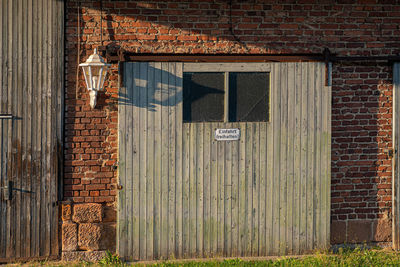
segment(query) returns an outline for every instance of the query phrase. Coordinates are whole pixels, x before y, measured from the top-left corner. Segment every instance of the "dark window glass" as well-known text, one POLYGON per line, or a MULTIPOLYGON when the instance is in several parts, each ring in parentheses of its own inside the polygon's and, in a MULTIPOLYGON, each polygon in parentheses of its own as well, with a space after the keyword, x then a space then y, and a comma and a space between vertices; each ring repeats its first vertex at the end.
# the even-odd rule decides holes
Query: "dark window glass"
POLYGON ((205 73, 183 73, 183 122, 192 122, 223 121, 224 115, 224 73, 205 73))
POLYGON ((229 75, 229 121, 233 122, 238 121, 256 122, 257 121, 268 121, 269 116, 268 111, 269 113, 269 73, 263 72, 231 72, 229 75))

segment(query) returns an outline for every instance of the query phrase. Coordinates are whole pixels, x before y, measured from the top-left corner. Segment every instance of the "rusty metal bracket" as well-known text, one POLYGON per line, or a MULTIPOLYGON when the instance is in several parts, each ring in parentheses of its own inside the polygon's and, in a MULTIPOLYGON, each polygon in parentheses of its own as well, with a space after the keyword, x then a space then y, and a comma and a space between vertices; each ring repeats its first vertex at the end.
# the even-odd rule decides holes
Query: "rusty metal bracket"
POLYGON ((13 185, 12 181, 8 181, 7 185, 3 187, 0 187, 1 190, 2 188, 3 195, 3 199, 6 200, 11 200, 12 198, 13 185))

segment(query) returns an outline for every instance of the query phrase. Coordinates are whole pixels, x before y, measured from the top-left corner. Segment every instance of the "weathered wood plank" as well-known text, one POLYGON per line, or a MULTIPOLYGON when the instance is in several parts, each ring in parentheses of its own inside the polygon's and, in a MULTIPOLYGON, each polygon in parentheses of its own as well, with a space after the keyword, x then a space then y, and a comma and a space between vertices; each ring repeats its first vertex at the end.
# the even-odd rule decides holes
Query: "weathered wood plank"
POLYGON ((301 174, 300 185, 301 191, 300 195, 301 199, 300 212, 300 236, 299 238, 300 242, 299 246, 301 252, 307 250, 307 200, 306 196, 307 192, 307 181, 308 177, 307 168, 307 157, 308 143, 307 139, 308 135, 308 118, 307 114, 308 108, 308 95, 307 91, 309 87, 308 82, 308 76, 309 74, 307 64, 302 64, 302 76, 301 101, 301 134, 300 138, 301 142, 301 154, 300 158, 301 162, 301 174))
POLYGON ((218 128, 218 123, 211 123, 212 138, 211 143, 211 164, 210 168, 211 178, 211 182, 210 186, 211 188, 210 192, 211 196, 211 206, 210 215, 212 219, 211 222, 212 222, 210 231, 211 231, 210 237, 211 237, 210 243, 210 247, 212 254, 216 255, 218 247, 218 222, 219 224, 218 217, 218 180, 218 143, 215 139, 213 135, 214 131, 218 128))
POLYGON ((147 99, 146 103, 147 111, 147 122, 146 151, 147 149, 146 158, 147 165, 146 168, 146 193, 147 191, 146 202, 147 204, 146 221, 145 220, 147 232, 146 235, 146 259, 153 259, 154 251, 154 215, 154 186, 155 180, 154 176, 155 172, 155 147, 155 115, 151 108, 150 108, 153 104, 153 100, 155 92, 155 78, 154 80, 155 71, 154 67, 155 63, 149 62, 147 72, 148 72, 147 83, 147 99))
POLYGON ((176 257, 181 258, 183 254, 183 208, 182 204, 183 198, 183 165, 182 161, 183 153, 183 144, 182 146, 183 138, 183 127, 182 123, 183 113, 183 103, 182 105, 183 97, 182 86, 183 80, 182 63, 176 63, 175 82, 175 106, 176 140, 176 148, 175 152, 176 158, 176 217, 176 231, 175 236, 176 242, 176 246, 175 250, 177 254, 176 257))
POLYGON ((123 86, 119 88, 119 104, 118 111, 119 121, 118 125, 119 145, 119 165, 118 169, 119 173, 119 183, 123 189, 118 191, 118 203, 117 210, 119 218, 117 225, 117 250, 120 255, 128 255, 127 250, 128 235, 127 222, 128 218, 127 213, 127 195, 126 193, 128 189, 126 180, 128 176, 127 173, 127 161, 128 157, 127 153, 131 150, 126 150, 128 137, 127 134, 128 130, 127 123, 128 102, 132 101, 128 97, 128 90, 131 90, 132 86, 132 82, 128 82, 128 80, 133 78, 131 69, 133 64, 127 64, 124 66, 123 81, 123 86))
POLYGON ((307 117, 308 124, 307 131, 308 129, 307 142, 308 140, 307 157, 307 209, 307 244, 308 248, 313 247, 314 233, 314 207, 314 189, 315 174, 314 170, 315 154, 315 120, 312 118, 315 113, 315 109, 313 104, 315 96, 315 82, 314 78, 315 72, 315 68, 314 64, 307 64, 308 68, 308 90, 307 95, 308 99, 307 102, 309 103, 308 108, 308 119, 307 117))
POLYGON ((155 214, 154 219, 154 227, 155 231, 154 236, 154 253, 153 258, 157 259, 161 258, 161 244, 162 240, 161 231, 161 205, 162 201, 161 196, 161 187, 162 181, 161 168, 162 160, 161 162, 162 152, 162 139, 163 133, 161 130, 162 127, 161 106, 162 89, 161 84, 161 63, 154 63, 154 82, 155 86, 154 99, 154 113, 155 118, 154 127, 155 134, 154 141, 154 154, 155 160, 154 164, 155 188, 154 200, 155 204, 154 209, 155 214))
POLYGON ((132 110, 129 115, 132 116, 131 122, 132 132, 129 137, 131 146, 127 146, 132 148, 132 166, 127 173, 131 173, 131 175, 128 179, 128 188, 129 186, 128 196, 130 203, 128 206, 128 211, 130 211, 132 220, 129 220, 129 237, 128 241, 129 247, 129 251, 133 260, 138 260, 140 255, 140 240, 139 242, 140 234, 140 207, 141 203, 140 194, 140 154, 141 156, 140 146, 141 140, 139 139, 141 130, 140 125, 140 108, 142 104, 140 97, 141 93, 140 84, 140 63, 135 63, 133 67, 133 96, 132 94, 133 102, 132 110))
POLYGON ((260 223, 260 214, 259 212, 260 208, 259 204, 260 196, 260 168, 259 164, 260 156, 260 123, 252 123, 252 134, 253 138, 252 145, 252 177, 251 181, 252 185, 252 236, 251 241, 252 239, 252 251, 251 256, 259 256, 259 245, 260 223))
POLYGON ((273 123, 273 189, 272 216, 273 220, 272 225, 272 236, 273 254, 278 255, 280 251, 279 249, 279 245, 281 241, 280 232, 281 232, 280 225, 280 193, 281 185, 282 181, 280 171, 281 171, 280 167, 281 163, 280 161, 281 149, 281 112, 282 104, 280 103, 281 99, 281 89, 280 85, 281 81, 281 71, 278 65, 273 65, 272 76, 272 84, 274 92, 272 102, 274 111, 272 119, 273 123))
MULTIPOLYGON (((232 245, 231 246, 231 255, 236 256, 240 255, 239 250, 239 234, 240 236, 239 227, 239 148, 240 140, 238 141, 232 141, 232 146, 231 150, 232 158, 231 169, 232 167, 231 176, 231 217, 231 236, 232 234, 231 241, 232 245)), ((232 128, 239 128, 239 123, 233 123, 232 128)))
POLYGON ((203 252, 204 250, 204 257, 211 257, 211 228, 212 224, 211 209, 213 208, 211 205, 211 161, 211 144, 213 136, 212 135, 212 129, 211 124, 204 124, 204 148, 203 146, 204 156, 203 160, 204 164, 204 168, 203 173, 204 173, 203 188, 204 188, 203 192, 204 200, 203 198, 204 208, 203 241, 204 243, 203 252))
POLYGON ((190 221, 189 207, 190 201, 189 203, 190 194, 189 196, 190 184, 190 157, 189 159, 190 151, 190 124, 183 124, 183 135, 182 133, 183 138, 182 142, 183 152, 182 160, 183 174, 183 181, 182 185, 183 187, 182 191, 183 197, 182 201, 183 207, 183 214, 182 223, 183 221, 182 230, 182 243, 183 257, 189 257, 190 253, 189 245, 189 219, 190 221))
POLYGON ((204 249, 203 245, 204 235, 204 226, 203 222, 204 218, 204 124, 199 124, 196 133, 196 155, 197 153, 195 165, 196 179, 195 183, 196 183, 196 229, 196 257, 204 257, 204 249))
POLYGON ((321 172, 321 145, 322 123, 321 117, 322 113, 322 105, 321 92, 325 89, 322 83, 322 72, 320 68, 316 68, 314 78, 314 104, 315 110, 313 118, 315 125, 315 138, 314 143, 315 149, 314 153, 315 155, 315 159, 313 163, 314 167, 315 175, 315 187, 313 197, 313 201, 315 204, 314 210, 315 216, 315 225, 313 245, 315 247, 322 244, 320 244, 322 240, 321 233, 322 229, 321 220, 321 211, 322 207, 321 202, 322 195, 321 180, 322 179, 321 172))
MULTIPOLYGON (((224 255, 228 256, 232 256, 232 143, 237 141, 226 141, 225 144, 225 156, 224 177, 224 181, 223 183, 225 192, 224 201, 224 208, 225 206, 224 213, 225 220, 224 229, 224 251, 225 251, 224 255)), ((224 124, 224 128, 228 128, 232 125, 228 124, 224 124)))
POLYGON ((169 157, 168 164, 169 168, 168 173, 168 201, 169 205, 168 209, 168 231, 169 235, 168 246, 168 255, 171 255, 175 257, 176 253, 175 248, 176 214, 175 208, 176 200, 175 196, 176 192, 175 184, 176 178, 176 160, 175 156, 176 146, 176 136, 175 134, 176 128, 175 111, 176 113, 175 90, 176 89, 175 82, 176 78, 175 74, 176 72, 175 63, 168 63, 168 104, 167 102, 168 109, 168 159, 169 157))
POLYGON ((147 109, 149 103, 147 99, 148 91, 147 73, 148 74, 149 63, 145 62, 139 62, 139 79, 136 80, 136 88, 139 92, 139 107, 136 112, 137 116, 139 131, 137 136, 138 142, 138 150, 137 152, 139 161, 135 165, 140 175, 135 179, 138 179, 138 201, 137 205, 139 213, 138 222, 138 229, 134 229, 138 234, 138 248, 137 246, 139 260, 147 258, 146 253, 147 249, 146 248, 147 234, 146 215, 148 206, 147 199, 147 163, 148 165, 147 156, 147 118, 148 114, 147 109))
POLYGON ((302 67, 301 63, 295 63, 295 75, 294 73, 295 80, 295 92, 293 102, 294 100, 294 127, 294 152, 293 150, 294 156, 293 168, 294 175, 293 202, 295 205, 293 212, 293 253, 298 254, 300 253, 300 221, 301 215, 300 211, 301 205, 301 192, 300 188, 301 184, 301 110, 302 102, 301 104, 302 84, 302 67))
MULTIPOLYGON (((218 224, 217 228, 218 236, 217 255, 225 256, 224 246, 225 240, 224 230, 225 222, 225 213, 224 215, 225 208, 225 204, 224 200, 225 196, 224 180, 225 162, 225 142, 218 141, 217 144, 217 166, 218 170, 217 175, 217 195, 218 193, 217 202, 217 218, 218 224)), ((223 128, 223 124, 218 122, 218 128, 223 128)))
POLYGON ((197 246, 196 237, 197 239, 196 232, 196 207, 197 202, 196 197, 196 162, 198 155, 197 156, 196 144, 197 140, 196 139, 197 133, 198 127, 197 129, 198 124, 190 124, 190 135, 189 158, 189 162, 190 166, 189 169, 189 225, 188 223, 189 229, 189 253, 193 258, 196 254, 196 244, 197 246))
POLYGON ((295 64, 289 63, 287 71, 287 98, 286 102, 287 108, 287 150, 287 157, 286 167, 287 173, 286 175, 287 179, 287 209, 286 207, 287 213, 286 236, 287 240, 286 243, 286 247, 287 253, 292 254, 294 253, 293 247, 294 247, 293 241, 294 223, 294 215, 296 203, 293 202, 294 197, 294 193, 293 189, 294 185, 294 133, 293 129, 295 128, 294 122, 295 116, 294 112, 295 106, 294 98, 295 92, 296 87, 295 86, 296 81, 295 70, 295 64))
POLYGON ((169 193, 168 173, 169 167, 168 148, 169 150, 168 129, 169 125, 168 106, 167 106, 169 94, 168 93, 168 63, 164 61, 161 65, 161 108, 161 131, 162 135, 161 144, 161 199, 162 203, 161 208, 161 253, 165 258, 168 254, 168 242, 169 238, 168 219, 168 215, 169 205, 168 201, 169 193))
POLYGON ((241 138, 239 144, 239 183, 238 187, 239 193, 239 250, 240 256, 245 256, 246 252, 246 243, 247 239, 246 230, 246 166, 245 162, 246 156, 246 142, 247 134, 246 123, 240 123, 241 134, 241 138))
POLYGON ((259 248, 258 255, 262 256, 266 255, 266 211, 267 205, 266 198, 267 184, 266 186, 267 161, 267 124, 261 123, 259 125, 260 128, 259 131, 260 138, 259 136, 259 163, 258 161, 259 169, 259 228, 259 248))

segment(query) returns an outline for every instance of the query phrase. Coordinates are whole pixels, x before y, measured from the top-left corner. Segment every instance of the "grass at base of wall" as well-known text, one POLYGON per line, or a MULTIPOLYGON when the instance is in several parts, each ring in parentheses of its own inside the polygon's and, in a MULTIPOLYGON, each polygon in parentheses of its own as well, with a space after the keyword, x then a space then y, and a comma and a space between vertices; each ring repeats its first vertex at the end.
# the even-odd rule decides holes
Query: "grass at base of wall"
POLYGON ((278 257, 273 259, 255 260, 250 258, 242 259, 228 259, 226 260, 206 259, 183 261, 176 260, 172 261, 133 263, 122 263, 117 256, 108 255, 107 257, 98 263, 76 262, 72 263, 58 262, 34 262, 22 264, 13 264, 9 266, 49 266, 53 267, 57 266, 64 267, 86 267, 109 266, 141 266, 164 267, 187 267, 198 266, 202 267, 221 266, 279 266, 363 266, 400 266, 400 252, 388 250, 354 248, 356 249, 347 249, 339 248, 338 253, 324 252, 316 252, 311 255, 307 255, 296 257, 278 257))

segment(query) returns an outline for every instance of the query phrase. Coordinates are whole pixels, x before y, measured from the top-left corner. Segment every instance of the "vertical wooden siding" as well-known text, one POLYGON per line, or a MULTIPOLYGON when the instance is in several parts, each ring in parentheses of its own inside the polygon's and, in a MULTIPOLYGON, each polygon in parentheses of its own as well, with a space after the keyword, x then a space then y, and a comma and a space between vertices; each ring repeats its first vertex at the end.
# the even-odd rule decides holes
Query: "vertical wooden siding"
POLYGON ((0 114, 13 114, 14 120, 0 120, 0 138, 1 176, 0 187, 5 186, 9 180, 13 182, 12 200, 4 200, 3 192, 0 193, 0 261, 16 259, 38 258, 58 255, 58 218, 57 195, 59 156, 62 139, 62 116, 63 82, 64 76, 63 67, 64 1, 54 0, 0 0, 0 114))
POLYGON ((308 250, 327 247, 329 243, 330 215, 330 192, 331 88, 325 85, 325 63, 271 63, 271 112, 270 122, 242 123, 182 123, 182 76, 184 63, 151 63, 125 63, 123 67, 124 86, 120 88, 119 117, 119 178, 123 188, 118 194, 118 251, 121 256, 130 260, 146 259, 222 256, 254 256, 303 253, 308 250), (241 141, 214 141, 215 128, 241 128, 241 141))
POLYGON ((400 149, 400 144, 399 140, 400 134, 400 95, 400 63, 395 63, 393 67, 393 102, 394 100, 393 109, 393 147, 394 151, 393 164, 393 183, 392 187, 393 209, 393 248, 396 249, 400 249, 400 205, 399 201, 400 185, 400 178, 399 169, 400 159, 399 155, 400 149))

